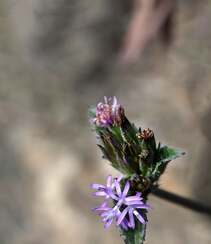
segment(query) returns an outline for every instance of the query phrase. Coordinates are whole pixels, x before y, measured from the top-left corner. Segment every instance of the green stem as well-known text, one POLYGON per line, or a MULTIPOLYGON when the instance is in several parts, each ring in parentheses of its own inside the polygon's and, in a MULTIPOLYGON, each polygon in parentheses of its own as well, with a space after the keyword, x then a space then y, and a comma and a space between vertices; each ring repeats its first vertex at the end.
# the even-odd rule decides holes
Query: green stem
POLYGON ((145 239, 146 228, 146 224, 144 225, 138 222, 136 224, 136 228, 133 230, 131 229, 127 231, 123 230, 121 230, 121 236, 123 237, 124 241, 125 244, 143 244, 145 239))

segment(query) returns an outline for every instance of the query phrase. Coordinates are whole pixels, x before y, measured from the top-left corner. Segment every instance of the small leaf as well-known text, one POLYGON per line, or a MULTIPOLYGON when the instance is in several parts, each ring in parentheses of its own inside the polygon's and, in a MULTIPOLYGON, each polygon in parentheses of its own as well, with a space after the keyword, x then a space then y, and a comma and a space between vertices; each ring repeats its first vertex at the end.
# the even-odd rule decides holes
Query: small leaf
POLYGON ((167 146, 164 146, 160 148, 158 152, 158 155, 160 159, 159 161, 164 162, 168 162, 177 158, 183 155, 185 155, 185 152, 181 151, 182 150, 172 148, 167 146))
POLYGON ((167 146, 160 146, 160 143, 156 153, 156 159, 157 159, 155 163, 153 164, 155 165, 152 171, 151 177, 152 181, 157 181, 159 178, 164 172, 168 163, 173 160, 185 154, 183 151, 177 149, 171 148, 167 146))

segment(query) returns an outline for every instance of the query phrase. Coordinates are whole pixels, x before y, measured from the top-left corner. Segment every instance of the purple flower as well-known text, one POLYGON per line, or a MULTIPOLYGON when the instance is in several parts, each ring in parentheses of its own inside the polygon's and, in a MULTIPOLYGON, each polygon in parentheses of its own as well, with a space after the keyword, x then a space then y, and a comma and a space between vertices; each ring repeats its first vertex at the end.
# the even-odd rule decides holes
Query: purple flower
POLYGON ((117 98, 115 97, 109 97, 111 98, 104 97, 104 103, 100 102, 100 104, 99 102, 96 108, 96 115, 94 119, 93 118, 93 123, 100 127, 105 127, 116 124, 121 124, 122 116, 124 115, 124 111, 121 105, 119 103, 118 105, 117 98))
POLYGON ((98 207, 94 209, 95 212, 99 212, 100 217, 101 216, 104 223, 104 228, 108 228, 115 219, 117 225, 126 230, 129 228, 135 229, 135 217, 142 224, 146 224, 146 221, 142 215, 141 210, 144 209, 146 210, 150 208, 150 206, 144 203, 143 198, 141 198, 141 193, 137 193, 132 196, 128 195, 130 188, 130 184, 128 180, 125 185, 123 191, 120 185, 121 177, 113 179, 110 175, 107 178, 107 186, 96 184, 92 184, 92 188, 98 191, 93 195, 97 196, 101 196, 105 197, 105 201, 98 207), (115 206, 109 208, 109 200, 112 200, 112 202, 115 202, 115 206))

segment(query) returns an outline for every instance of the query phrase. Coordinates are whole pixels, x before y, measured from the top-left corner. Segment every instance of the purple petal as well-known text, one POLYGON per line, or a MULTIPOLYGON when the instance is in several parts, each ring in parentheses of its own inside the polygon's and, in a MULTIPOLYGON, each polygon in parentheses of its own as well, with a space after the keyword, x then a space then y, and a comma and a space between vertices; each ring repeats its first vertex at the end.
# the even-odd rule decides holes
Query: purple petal
POLYGON ((105 189, 105 186, 100 184, 97 184, 93 183, 92 185, 91 183, 91 188, 98 190, 99 189, 105 189))
POLYGON ((94 211, 106 211, 110 210, 110 208, 105 206, 106 207, 98 207, 94 208, 94 211))
POLYGON ((117 201, 120 199, 112 192, 109 192, 108 199, 109 197, 117 201))
POLYGON ((115 180, 115 186, 118 196, 120 197, 122 193, 121 192, 121 188, 119 183, 115 180))
POLYGON ((96 196, 106 196, 106 193, 103 191, 97 191, 99 192, 95 192, 91 195, 96 196))
POLYGON ((105 95, 104 97, 104 101, 107 105, 108 101, 108 99, 105 95))
POLYGON ((123 176, 124 175, 119 175, 117 178, 117 182, 120 182, 122 180, 123 176))
POLYGON ((121 225, 121 226, 124 230, 128 230, 128 223, 127 225, 126 221, 123 220, 120 225, 121 225))
POLYGON ((146 222, 144 218, 139 214, 137 210, 134 210, 133 213, 142 224, 145 224, 146 222))
POLYGON ((129 181, 127 181, 124 188, 122 195, 123 197, 127 197, 126 196, 129 190, 130 186, 130 185, 129 181))
POLYGON ((112 104, 113 102, 112 107, 112 111, 114 114, 117 104, 117 99, 114 95, 113 99, 112 104))
POLYGON ((110 174, 107 178, 107 186, 109 189, 112 185, 112 176, 110 174))
POLYGON ((95 211, 93 212, 100 210, 100 208, 108 207, 107 204, 107 202, 103 202, 100 206, 93 208, 92 207, 92 211, 95 211))
POLYGON ((133 213, 133 209, 131 209, 133 208, 129 209, 129 228, 130 226, 133 230, 135 227, 135 223, 133 213))
POLYGON ((127 225, 126 225, 122 223, 121 224, 122 229, 126 230, 127 232, 128 228, 127 225))
POLYGON ((128 211, 128 208, 125 208, 121 214, 119 216, 117 221, 117 225, 120 225, 123 220, 125 217, 128 211))
POLYGON ((129 206, 134 205, 141 206, 141 207, 146 205, 142 204, 144 203, 138 200, 135 201, 125 201, 125 204, 129 206))
POLYGON ((117 105, 117 99, 115 95, 113 98, 113 105, 117 105))
MULTIPOLYGON (((122 229, 123 228, 124 230, 128 230, 128 222, 126 218, 124 219, 123 220, 120 225, 122 229)), ((121 214, 120 210, 118 210, 116 214, 116 222, 119 220, 118 219, 118 218, 121 214)), ((117 226, 119 225, 116 223, 117 226)))
POLYGON ((113 219, 112 218, 110 219, 105 223, 104 228, 106 229, 110 228, 109 227, 112 223, 113 219))
POLYGON ((105 218, 109 216, 109 212, 111 211, 107 210, 109 211, 106 211, 100 214, 101 217, 105 218))
POLYGON ((143 199, 138 196, 130 196, 124 199, 129 202, 132 201, 139 201, 143 199))
POLYGON ((124 176, 120 175, 119 176, 115 178, 115 180, 112 184, 112 188, 111 186, 112 190, 115 186, 115 182, 116 180, 119 184, 122 179, 123 177, 124 176))
POLYGON ((151 206, 147 204, 142 204, 140 205, 134 206, 134 208, 141 209, 151 209, 151 206))

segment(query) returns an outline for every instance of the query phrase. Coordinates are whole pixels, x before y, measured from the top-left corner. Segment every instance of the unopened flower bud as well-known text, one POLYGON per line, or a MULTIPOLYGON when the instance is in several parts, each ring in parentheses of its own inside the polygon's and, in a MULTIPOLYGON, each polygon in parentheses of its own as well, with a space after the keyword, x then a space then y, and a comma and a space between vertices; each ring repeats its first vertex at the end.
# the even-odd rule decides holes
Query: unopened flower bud
POLYGON ((138 133, 137 136, 139 139, 142 139, 146 141, 147 140, 153 138, 154 134, 152 130, 148 128, 149 129, 144 129, 143 131, 138 133))

